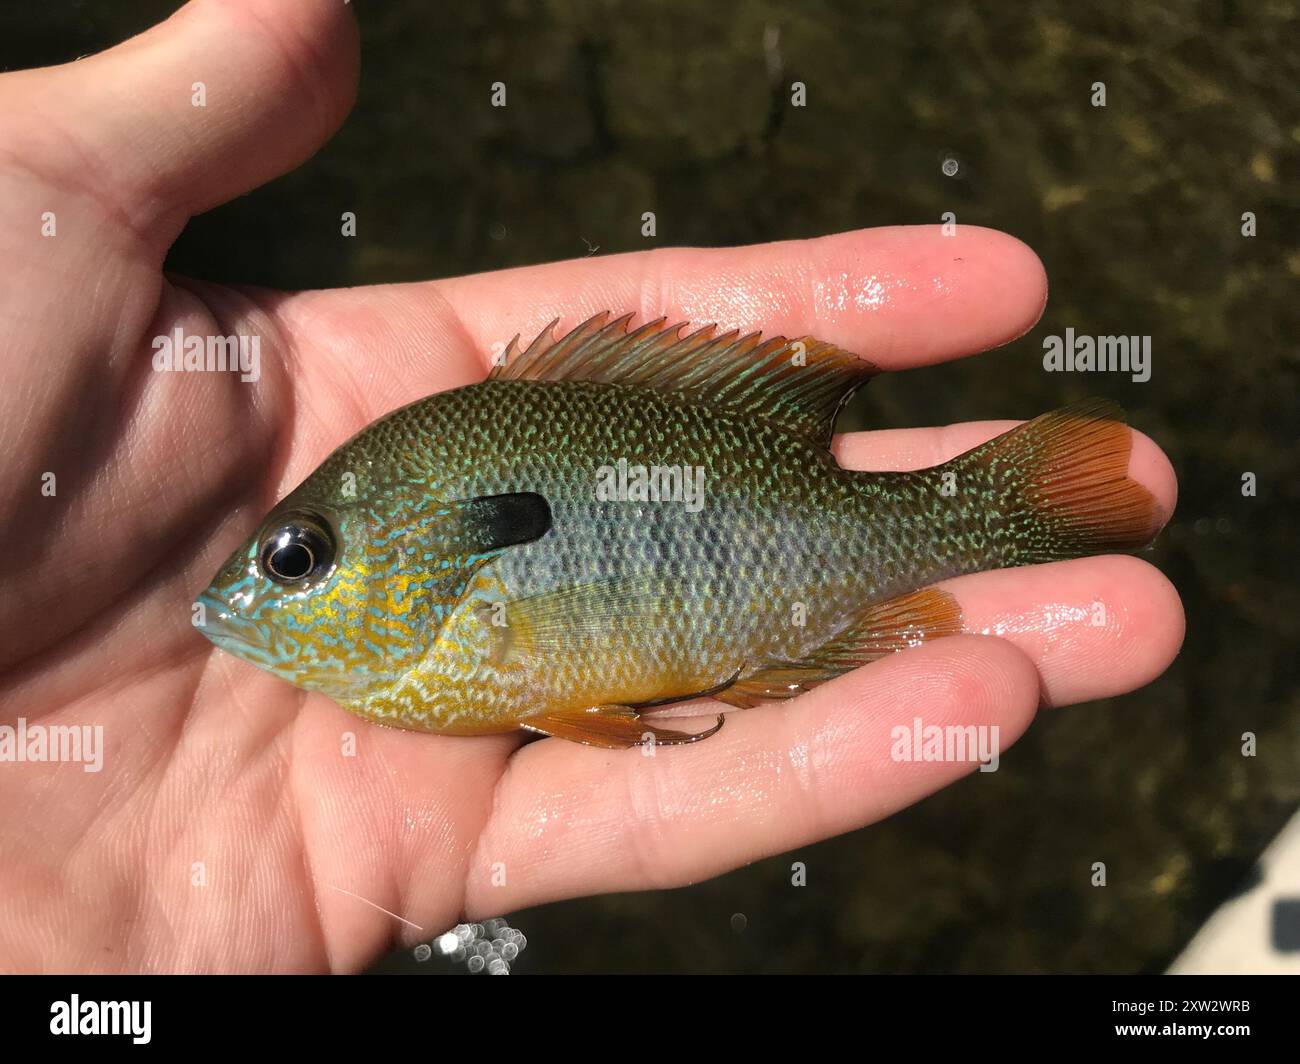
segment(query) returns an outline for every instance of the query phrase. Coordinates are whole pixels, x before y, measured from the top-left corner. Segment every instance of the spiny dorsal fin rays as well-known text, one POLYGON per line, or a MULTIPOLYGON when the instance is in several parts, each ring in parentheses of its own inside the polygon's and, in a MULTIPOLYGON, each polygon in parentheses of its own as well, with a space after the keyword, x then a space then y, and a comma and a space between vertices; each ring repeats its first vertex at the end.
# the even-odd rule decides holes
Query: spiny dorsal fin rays
POLYGON ((854 354, 807 336, 791 341, 779 336, 764 341, 757 332, 741 336, 738 329, 716 336, 716 325, 707 325, 683 336, 684 323, 668 326, 664 317, 628 331, 631 313, 609 320, 609 312, 601 312, 556 340, 553 321, 520 353, 518 336, 511 341, 502 360, 491 371, 489 380, 583 381, 644 387, 666 393, 676 393, 770 421, 828 444, 835 416, 851 394, 879 370, 854 354))

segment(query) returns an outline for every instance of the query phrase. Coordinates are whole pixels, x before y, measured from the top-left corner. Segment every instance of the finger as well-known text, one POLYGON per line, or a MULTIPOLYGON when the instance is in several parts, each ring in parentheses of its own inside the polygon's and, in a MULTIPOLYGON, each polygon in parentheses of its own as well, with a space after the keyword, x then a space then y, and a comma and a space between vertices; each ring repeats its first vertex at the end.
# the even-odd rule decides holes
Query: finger
MULTIPOLYGON (((1176 591, 1160 572, 1139 559, 1113 556, 969 575, 942 585, 959 598, 966 631, 1004 636, 1025 651, 1039 668, 1044 703, 1062 705, 1118 694, 1141 686, 1163 672, 1179 651, 1184 633, 1183 611, 1176 591)), ((906 470, 937 466, 1016 426, 1019 422, 977 422, 930 429, 892 430, 842 435, 833 443, 837 459, 849 469, 906 470)), ((1149 437, 1133 430, 1128 475, 1151 491, 1164 521, 1173 513, 1177 495, 1176 475, 1167 457, 1149 437)))
POLYGON ((1046 303, 1046 278, 1041 262, 1027 246, 1007 234, 977 227, 962 227, 946 237, 936 225, 854 231, 815 239, 719 249, 673 248, 598 258, 588 258, 408 286, 413 316, 433 298, 451 304, 486 366, 489 353, 518 334, 528 341, 556 317, 566 329, 601 311, 635 312, 641 321, 659 318, 793 336, 810 335, 853 351, 888 370, 948 360, 1004 344, 1032 328, 1046 303))
MULTIPOLYGON (((1036 697, 1055 704, 1121 693, 1149 681, 1169 665, 1181 642, 1184 621, 1176 593, 1160 573, 1138 559, 1105 557, 962 577, 945 584, 959 598, 967 630, 1001 635, 1033 659, 1036 697)), ((899 433, 860 434, 840 440, 840 454, 874 465, 907 468, 936 464, 981 442, 1011 425, 986 424, 899 433)), ((897 658, 852 673, 789 704, 766 706, 750 713, 778 712, 799 713, 808 701, 818 705, 830 690, 850 704, 883 690, 878 671, 897 658)), ((715 802, 718 815, 729 820, 738 841, 730 855, 742 854, 744 846, 760 845, 764 852, 780 852, 782 845, 767 845, 769 822, 756 812, 750 821, 727 795, 707 792, 704 800, 715 802)), ((1166 458, 1142 436, 1131 463, 1131 473, 1144 482, 1169 513, 1173 506, 1174 480, 1166 458)), ((544 831, 552 824, 562 837, 589 829, 576 810, 546 794, 538 805, 523 811, 515 825, 522 833, 544 831)), ((665 880, 657 880, 644 860, 641 886, 665 885, 688 868, 692 879, 728 866, 708 864, 716 855, 705 854, 696 866, 676 865, 665 880)), ((780 763, 782 754, 764 746, 759 753, 748 752, 742 758, 757 764, 780 763)), ((729 716, 730 740, 736 737, 735 724, 750 729, 749 712, 729 716)), ((608 818, 595 826, 606 842, 618 832, 608 818)), ((803 839, 832 833, 825 825, 844 821, 822 820, 803 839)), ((726 749, 713 764, 729 765, 738 755, 726 749)), ((507 851, 509 839, 493 837, 495 851, 507 851)), ((515 762, 540 756, 529 748, 516 756, 515 762)), ((564 884, 546 882, 543 889, 571 889, 564 884)), ((508 808, 503 792, 499 792, 497 809, 508 808)), ((633 852, 644 854, 647 843, 637 842, 633 852)), ((863 824, 861 805, 849 802, 863 824)), ((493 829, 509 835, 494 816, 493 829)), ((597 889, 629 889, 625 883, 597 889)), ((629 831, 640 832, 634 815, 629 831)), ((557 742, 555 757, 567 757, 557 742)), ((817 787, 817 794, 828 793, 833 787, 817 787)), ((665 834, 677 826, 660 826, 665 834)))
POLYGON ((551 899, 602 892, 677 886, 882 819, 975 769, 975 761, 902 759, 898 727, 910 734, 918 717, 924 726, 980 726, 992 749, 1006 749, 1032 721, 1038 701, 1038 679, 1030 660, 1004 640, 959 635, 888 658, 833 681, 789 703, 768 705, 731 715, 719 735, 690 747, 604 752, 547 739, 518 751, 498 786, 493 811, 469 873, 466 904, 470 915, 490 915, 551 899))
POLYGON ((8 125, 4 135, 16 141, 31 169, 64 183, 95 184, 96 195, 143 236, 150 236, 160 218, 177 227, 189 216, 229 200, 296 166, 314 152, 342 121, 354 97, 358 66, 357 27, 349 5, 337 0, 193 0, 167 21, 106 52, 63 66, 15 73, 0 79, 8 125))
POLYGON ((347 436, 381 415, 431 393, 484 380, 487 371, 484 360, 454 313, 426 284, 398 284, 347 289, 263 294, 261 302, 272 312, 279 333, 291 339, 296 366, 292 381, 311 381, 313 395, 302 399, 310 405, 300 426, 313 464, 347 436))
MULTIPOLYGON (((835 437, 832 448, 838 462, 847 469, 879 471, 917 470, 937 466, 1023 423, 1019 421, 981 421, 931 428, 884 430, 844 434, 835 437)), ((1139 431, 1130 430, 1132 446, 1127 474, 1148 489, 1156 500, 1165 521, 1172 515, 1177 500, 1177 477, 1169 459, 1155 442, 1139 431)))
POLYGON ((1176 589, 1160 571, 1140 559, 1124 556, 1106 556, 974 574, 942 583, 961 605, 964 631, 998 636, 1012 642, 1034 662, 1040 678, 1040 700, 1044 705, 1061 706, 1118 695, 1142 687, 1163 673, 1177 656, 1186 629, 1182 606, 1176 589))
POLYGON ((315 695, 316 704, 296 719, 291 781, 295 793, 311 796, 300 808, 303 851, 332 971, 359 971, 397 934, 411 943, 429 939, 458 921, 469 847, 490 810, 493 784, 518 740, 515 736, 480 736, 471 741, 449 736, 417 736, 396 729, 359 727, 355 716, 315 695), (355 756, 339 757, 341 735, 354 744, 355 756))
MULTIPOLYGON (((965 633, 996 636, 1012 643, 1033 661, 1040 678, 1040 703, 1046 706, 1061 706, 1121 695, 1144 686, 1162 674, 1178 655, 1186 629, 1182 603, 1175 588, 1157 568, 1135 557, 1112 555, 1040 565, 984 572, 947 580, 938 585, 952 594, 959 604, 965 633)), ((717 704, 701 699, 663 711, 659 716, 692 716, 717 711, 717 704)))

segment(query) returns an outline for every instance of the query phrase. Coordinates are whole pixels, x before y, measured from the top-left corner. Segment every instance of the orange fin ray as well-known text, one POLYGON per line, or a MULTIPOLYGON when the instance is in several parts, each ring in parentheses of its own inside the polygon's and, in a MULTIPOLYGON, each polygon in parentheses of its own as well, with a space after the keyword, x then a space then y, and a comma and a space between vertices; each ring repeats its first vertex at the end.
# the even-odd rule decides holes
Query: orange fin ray
POLYGON ((923 642, 958 633, 962 630, 961 609, 952 594, 935 588, 926 588, 869 606, 846 629, 801 661, 772 664, 748 675, 712 697, 738 708, 749 708, 765 700, 790 698, 862 665, 923 642))
POLYGON ((834 419, 853 393, 880 370, 855 354, 807 335, 793 340, 778 336, 765 340, 757 333, 743 335, 736 329, 719 335, 712 324, 681 335, 686 323, 667 325, 664 317, 629 330, 630 313, 612 319, 603 311, 556 339, 553 322, 523 351, 516 336, 491 371, 489 380, 577 380, 643 387, 665 393, 677 394, 737 414, 760 418, 829 446, 834 419))
POLYGON ((621 749, 653 743, 657 745, 680 745, 693 743, 711 736, 723 727, 724 717, 719 713, 716 725, 702 732, 690 733, 657 727, 648 723, 627 705, 596 705, 583 710, 542 713, 519 722, 522 728, 541 734, 565 739, 586 745, 610 749, 621 749))
POLYGON ((1091 554, 1134 551, 1152 542, 1162 522, 1157 501, 1145 487, 1127 475, 1133 439, 1121 408, 1111 400, 1090 399, 1041 415, 937 468, 956 471, 959 484, 969 475, 975 484, 1018 498, 1017 530, 1012 539, 1015 564, 1039 563, 1091 554))

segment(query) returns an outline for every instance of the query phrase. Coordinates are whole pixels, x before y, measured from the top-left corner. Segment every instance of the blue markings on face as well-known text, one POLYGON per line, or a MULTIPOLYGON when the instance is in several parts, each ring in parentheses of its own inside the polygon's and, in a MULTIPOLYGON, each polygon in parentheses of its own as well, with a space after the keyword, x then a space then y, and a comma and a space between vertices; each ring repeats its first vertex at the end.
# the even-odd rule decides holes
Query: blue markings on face
POLYGON ((237 617, 247 647, 232 634, 226 641, 234 653, 300 686, 357 699, 405 674, 411 664, 426 655, 480 565, 501 553, 475 508, 467 519, 467 503, 444 504, 433 499, 398 495, 325 515, 338 548, 332 567, 312 580, 288 587, 263 573, 260 558, 266 525, 243 547, 213 589, 237 617))

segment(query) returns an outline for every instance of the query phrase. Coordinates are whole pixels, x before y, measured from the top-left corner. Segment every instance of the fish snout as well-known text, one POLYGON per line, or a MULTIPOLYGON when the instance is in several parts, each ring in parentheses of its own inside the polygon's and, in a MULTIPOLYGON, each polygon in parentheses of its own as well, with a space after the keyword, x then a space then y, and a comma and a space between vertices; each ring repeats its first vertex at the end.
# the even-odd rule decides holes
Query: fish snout
POLYGON ((260 664, 265 652, 260 630, 258 626, 239 615, 228 602, 213 589, 209 589, 198 596, 195 603, 201 610, 195 620, 195 627, 207 638, 218 647, 256 664, 260 664))

